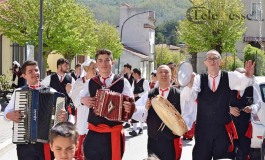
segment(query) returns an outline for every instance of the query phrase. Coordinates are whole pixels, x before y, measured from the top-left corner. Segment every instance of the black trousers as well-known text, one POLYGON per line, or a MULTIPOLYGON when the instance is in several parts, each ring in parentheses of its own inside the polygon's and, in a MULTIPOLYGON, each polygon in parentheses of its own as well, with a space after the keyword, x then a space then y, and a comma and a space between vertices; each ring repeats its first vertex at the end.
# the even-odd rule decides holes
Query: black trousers
POLYGON ((193 149, 193 160, 210 160, 213 158, 214 160, 218 159, 227 158, 232 158, 231 155, 232 153, 229 152, 229 148, 230 142, 225 126, 226 125, 210 124, 198 124, 197 122, 195 132, 195 145, 193 149))
MULTIPOLYGON (((83 143, 83 147, 85 159, 88 160, 111 160, 112 158, 111 136, 111 134, 109 133, 100 133, 89 130, 83 143)), ((122 138, 122 134, 121 137, 121 157, 123 156, 123 152, 124 148, 122 138)))
POLYGON ((174 141, 173 139, 169 139, 162 136, 160 136, 156 139, 154 139, 150 137, 148 137, 148 141, 147 146, 148 154, 149 156, 153 154, 157 156, 159 159, 164 160, 174 160, 176 159, 175 152, 174 141))
MULTIPOLYGON (((38 143, 34 144, 17 144, 17 152, 18 160, 44 160, 44 153, 43 144, 41 143, 38 143)), ((51 151, 51 158, 54 159, 54 156, 51 151)))
POLYGON ((248 122, 235 123, 235 124, 237 131, 238 135, 238 139, 236 140, 234 140, 235 148, 235 152, 236 160, 246 160, 248 156, 250 153, 250 151, 251 139, 245 136, 246 133, 248 128, 248 123, 250 122, 246 121, 248 122))

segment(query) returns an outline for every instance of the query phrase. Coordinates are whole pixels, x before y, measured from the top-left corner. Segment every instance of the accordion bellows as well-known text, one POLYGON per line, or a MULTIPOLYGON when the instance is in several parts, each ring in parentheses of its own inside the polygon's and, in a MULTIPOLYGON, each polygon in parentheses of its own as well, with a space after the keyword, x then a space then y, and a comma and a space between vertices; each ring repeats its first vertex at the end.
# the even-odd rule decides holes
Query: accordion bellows
POLYGON ((128 121, 131 117, 135 109, 134 100, 128 96, 122 94, 117 92, 111 91, 108 89, 99 89, 98 91, 97 89, 96 98, 95 96, 96 101, 95 105, 94 110, 95 115, 103 117, 111 121, 128 121), (128 101, 134 104, 132 105, 131 109, 131 112, 129 113, 125 112, 123 105, 124 100, 125 101, 128 101))
POLYGON ((182 117, 175 107, 166 99, 159 95, 157 96, 151 100, 151 103, 156 113, 168 128, 176 135, 181 136, 188 131, 187 125, 182 117))

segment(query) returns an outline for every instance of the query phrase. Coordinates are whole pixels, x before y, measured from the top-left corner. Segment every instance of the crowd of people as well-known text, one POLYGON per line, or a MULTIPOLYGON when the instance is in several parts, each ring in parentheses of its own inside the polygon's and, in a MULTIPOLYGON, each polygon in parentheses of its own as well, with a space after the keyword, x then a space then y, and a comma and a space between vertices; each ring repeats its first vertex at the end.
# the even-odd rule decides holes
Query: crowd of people
MULTIPOLYGON (((181 135, 175 135, 168 126, 162 126, 163 122, 154 109, 151 102, 153 98, 159 95, 170 102, 175 109, 179 112, 186 123, 188 131, 183 135, 183 139, 191 140, 195 136, 195 144, 192 154, 193 160, 230 159, 244 160, 249 159, 251 132, 252 134, 250 119, 251 113, 257 113, 260 107, 260 96, 257 92, 257 86, 255 82, 254 71, 255 62, 247 61, 244 68, 231 72, 220 70, 221 56, 217 50, 211 50, 206 53, 204 63, 207 68, 207 72, 202 74, 191 73, 191 78, 187 86, 180 86, 174 74, 177 65, 171 62, 160 66, 152 72, 150 81, 142 77, 141 69, 134 68, 128 63, 124 65, 124 69, 121 74, 111 73, 114 62, 112 52, 102 48, 96 52, 95 59, 89 59, 82 64, 76 64, 74 72, 69 74, 69 61, 61 57, 57 62, 57 72, 46 77, 41 81, 37 62, 29 60, 20 65, 14 63, 14 76, 25 79, 27 83, 17 88, 14 92, 21 90, 40 90, 45 87, 55 92, 63 93, 66 97, 65 107, 56 114, 60 123, 51 128, 49 144, 40 142, 23 144, 17 144, 17 155, 19 160, 28 159, 37 160, 57 159, 96 160, 121 160, 125 149, 125 139, 123 129, 132 126, 129 136, 137 136, 143 133, 143 123, 147 124, 147 150, 150 157, 163 160, 180 160, 182 151, 182 142, 181 135), (95 97, 99 90, 109 90, 133 98, 135 101, 123 100, 122 107, 126 114, 134 113, 128 122, 114 121, 98 115, 94 109, 99 102, 95 97)), ((16 103, 14 93, 4 113, 6 121, 20 122, 24 116, 22 112, 14 109, 16 103)), ((111 111, 112 104, 107 104, 107 108, 111 111)))

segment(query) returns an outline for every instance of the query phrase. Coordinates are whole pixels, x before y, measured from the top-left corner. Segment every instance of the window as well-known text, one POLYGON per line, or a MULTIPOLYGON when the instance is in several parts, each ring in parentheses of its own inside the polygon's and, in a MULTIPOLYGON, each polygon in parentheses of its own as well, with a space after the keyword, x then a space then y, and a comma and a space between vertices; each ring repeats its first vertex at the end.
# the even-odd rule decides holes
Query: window
POLYGON ((257 20, 261 20, 263 18, 261 17, 262 11, 262 4, 260 3, 253 2, 252 4, 251 13, 252 17, 257 20))
POLYGON ((265 102, 265 84, 261 84, 260 87, 261 94, 263 102, 265 102))
POLYGON ((18 45, 20 44, 14 43, 11 45, 13 51, 12 56, 13 61, 11 62, 15 61, 19 62, 22 66, 23 63, 26 59, 25 47, 18 45))

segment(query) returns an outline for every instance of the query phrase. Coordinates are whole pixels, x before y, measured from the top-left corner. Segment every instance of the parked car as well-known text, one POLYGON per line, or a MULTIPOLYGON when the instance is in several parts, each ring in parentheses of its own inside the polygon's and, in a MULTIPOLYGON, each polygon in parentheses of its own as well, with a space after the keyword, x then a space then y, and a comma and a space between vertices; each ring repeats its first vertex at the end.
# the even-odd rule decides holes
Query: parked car
POLYGON ((264 160, 264 145, 265 127, 265 77, 256 77, 259 87, 259 91, 261 98, 262 102, 261 103, 261 107, 257 114, 252 114, 251 119, 252 124, 253 128, 253 132, 251 142, 251 159, 263 159, 264 160), (260 158, 261 157, 263 158, 260 158))

